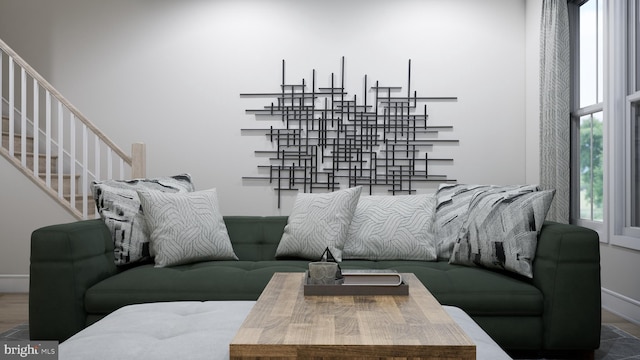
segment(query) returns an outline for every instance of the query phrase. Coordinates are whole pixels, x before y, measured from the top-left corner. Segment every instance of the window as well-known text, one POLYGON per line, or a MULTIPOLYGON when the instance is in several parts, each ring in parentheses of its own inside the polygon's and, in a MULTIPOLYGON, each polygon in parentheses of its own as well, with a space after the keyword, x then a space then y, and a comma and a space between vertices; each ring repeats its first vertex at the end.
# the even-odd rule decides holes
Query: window
POLYGON ((603 112, 599 111, 587 115, 581 116, 579 120, 579 180, 580 184, 579 191, 579 199, 580 219, 599 221, 603 221, 603 163, 602 159, 603 151, 603 112))
POLYGON ((573 217, 583 221, 602 222, 604 217, 603 154, 603 126, 604 70, 603 51, 604 47, 603 4, 601 0, 591 0, 572 7, 573 40, 574 48, 572 59, 574 66, 574 77, 572 116, 574 164, 573 169, 573 217))
POLYGON ((572 59, 572 222, 606 232, 603 240, 619 246, 640 250, 640 0, 573 0, 569 3, 572 46, 571 53, 572 59))
POLYGON ((584 108, 591 105, 602 104, 603 100, 603 27, 602 4, 601 0, 590 0, 580 6, 579 15, 580 26, 579 47, 579 67, 580 83, 579 92, 580 108, 584 108))

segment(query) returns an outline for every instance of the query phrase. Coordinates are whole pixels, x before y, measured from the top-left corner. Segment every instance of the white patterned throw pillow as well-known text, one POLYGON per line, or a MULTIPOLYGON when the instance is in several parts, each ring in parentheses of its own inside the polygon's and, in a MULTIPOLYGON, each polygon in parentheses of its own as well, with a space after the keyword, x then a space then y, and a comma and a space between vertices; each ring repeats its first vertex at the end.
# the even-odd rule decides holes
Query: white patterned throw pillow
POLYGON ((155 254, 155 261, 156 267, 162 267, 206 260, 239 260, 235 254, 222 216, 219 210, 216 189, 181 194, 173 194, 154 191, 138 191, 145 219, 150 231, 150 242, 155 254))
POLYGON ((119 180, 93 181, 91 187, 98 212, 111 233, 114 245, 115 264, 119 266, 131 264, 151 259, 148 230, 140 209, 140 201, 136 190, 148 189, 172 193, 182 193, 194 191, 191 177, 188 173, 174 176, 153 178, 147 179, 119 180))
POLYGON ((526 190, 538 190, 538 185, 484 185, 462 184, 441 184, 436 194, 436 210, 434 226, 436 241, 436 249, 438 260, 449 260, 454 246, 458 238, 459 233, 467 216, 469 205, 473 197, 481 193, 492 192, 501 192, 521 189, 526 190))
POLYGON ((301 193, 297 195, 296 200, 276 252, 276 258, 293 257, 318 260, 322 255, 327 246, 337 261, 342 261, 342 252, 348 233, 349 228, 363 187, 359 186, 329 193, 301 193))
POLYGON ((349 234, 344 249, 343 259, 390 260, 414 260, 431 261, 436 259, 436 254, 433 230, 433 219, 435 207, 435 195, 401 195, 399 196, 364 196, 360 198, 349 230, 349 234))
POLYGON ((477 196, 470 202, 468 214, 452 253, 450 263, 472 266, 476 265, 494 269, 500 269, 517 273, 532 278, 532 265, 536 252, 538 235, 541 229, 554 196, 555 190, 535 191, 528 189, 519 189, 495 193, 486 192, 477 196))

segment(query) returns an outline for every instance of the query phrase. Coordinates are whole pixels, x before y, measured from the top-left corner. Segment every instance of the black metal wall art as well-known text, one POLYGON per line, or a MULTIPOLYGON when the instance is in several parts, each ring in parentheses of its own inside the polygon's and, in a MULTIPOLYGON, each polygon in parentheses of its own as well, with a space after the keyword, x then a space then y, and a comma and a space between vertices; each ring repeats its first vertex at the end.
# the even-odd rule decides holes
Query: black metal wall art
POLYGON ((277 120, 277 124, 264 128, 241 129, 243 134, 254 133, 265 134, 274 146, 272 150, 254 151, 257 156, 268 157, 270 163, 257 166, 261 176, 246 176, 243 180, 262 180, 274 184, 280 208, 282 191, 333 191, 339 189, 341 183, 349 187, 364 185, 372 195, 374 187, 386 187, 391 195, 415 193, 415 184, 421 182, 456 182, 445 175, 433 174, 429 171, 429 165, 436 162, 453 162, 453 158, 437 158, 428 156, 434 146, 448 143, 457 145, 459 140, 438 138, 441 131, 452 131, 452 126, 428 126, 427 102, 441 101, 456 102, 458 97, 422 97, 411 91, 411 59, 408 64, 407 92, 402 92, 402 86, 381 86, 377 80, 374 86, 369 87, 367 75, 364 76, 364 95, 349 98, 345 86, 345 61, 342 57, 340 80, 332 72, 329 87, 319 87, 316 82, 316 70, 312 71, 311 85, 304 79, 299 83, 286 83, 285 78, 285 60, 282 61, 282 80, 279 91, 263 93, 243 93, 240 97, 257 97, 274 99, 261 109, 247 109, 246 113, 255 115, 256 120, 277 120))

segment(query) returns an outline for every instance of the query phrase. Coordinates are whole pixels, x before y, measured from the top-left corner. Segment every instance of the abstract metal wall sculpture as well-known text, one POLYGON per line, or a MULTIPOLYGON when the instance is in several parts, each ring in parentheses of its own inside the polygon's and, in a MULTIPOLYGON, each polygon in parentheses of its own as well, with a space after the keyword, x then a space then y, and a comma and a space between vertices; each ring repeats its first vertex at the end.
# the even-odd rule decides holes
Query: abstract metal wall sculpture
POLYGON ((365 94, 348 99, 344 81, 344 60, 343 56, 339 81, 332 72, 329 87, 318 87, 316 83, 316 70, 312 71, 311 88, 305 79, 296 84, 285 83, 285 60, 282 61, 282 81, 279 91, 268 93, 246 93, 239 96, 273 98, 272 102, 260 109, 247 109, 246 113, 261 117, 277 118, 282 124, 265 128, 240 129, 244 133, 263 133, 274 145, 274 149, 269 151, 255 151, 256 155, 269 157, 269 165, 258 165, 259 172, 266 175, 242 177, 246 180, 268 180, 277 192, 279 209, 282 191, 333 191, 340 188, 340 182, 347 183, 349 187, 364 185, 372 195, 374 187, 386 187, 391 194, 410 194, 415 192, 415 184, 421 182, 456 182, 445 175, 433 174, 429 171, 429 164, 436 162, 453 162, 452 158, 435 158, 429 156, 429 150, 439 144, 450 143, 457 144, 459 140, 439 139, 438 135, 441 130, 452 130, 453 126, 428 126, 427 101, 457 101, 457 97, 419 97, 416 91, 411 91, 411 59, 408 66, 407 92, 403 94, 401 86, 381 86, 378 81, 368 89, 368 78, 364 76, 365 94))

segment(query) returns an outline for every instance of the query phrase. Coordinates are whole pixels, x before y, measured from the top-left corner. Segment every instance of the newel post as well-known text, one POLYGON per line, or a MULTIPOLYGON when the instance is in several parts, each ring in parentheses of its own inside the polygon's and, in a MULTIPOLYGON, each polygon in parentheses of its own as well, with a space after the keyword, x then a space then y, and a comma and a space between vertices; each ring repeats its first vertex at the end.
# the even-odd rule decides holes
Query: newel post
POLYGON ((131 151, 132 165, 131 163, 132 172, 131 174, 132 178, 142 178, 146 177, 146 145, 143 143, 133 143, 132 146, 131 151))

